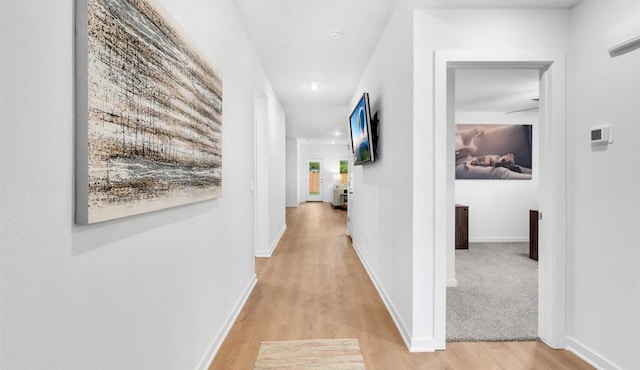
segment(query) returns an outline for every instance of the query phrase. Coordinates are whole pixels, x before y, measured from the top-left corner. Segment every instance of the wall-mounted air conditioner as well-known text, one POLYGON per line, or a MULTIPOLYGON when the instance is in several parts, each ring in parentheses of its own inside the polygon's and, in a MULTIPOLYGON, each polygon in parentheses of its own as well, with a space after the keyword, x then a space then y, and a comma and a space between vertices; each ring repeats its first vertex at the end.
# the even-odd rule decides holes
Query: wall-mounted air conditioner
POLYGON ((608 50, 611 57, 613 57, 625 54, 640 47, 640 17, 624 24, 611 30, 608 35, 608 50))

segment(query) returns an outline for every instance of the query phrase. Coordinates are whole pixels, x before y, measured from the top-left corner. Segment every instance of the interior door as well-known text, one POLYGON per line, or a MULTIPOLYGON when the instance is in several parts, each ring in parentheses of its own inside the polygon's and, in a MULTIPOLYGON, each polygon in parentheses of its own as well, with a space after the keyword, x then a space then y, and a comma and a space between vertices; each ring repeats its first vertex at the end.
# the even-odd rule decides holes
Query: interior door
POLYGON ((308 159, 306 163, 307 178, 307 182, 306 201, 323 201, 323 159, 308 159))

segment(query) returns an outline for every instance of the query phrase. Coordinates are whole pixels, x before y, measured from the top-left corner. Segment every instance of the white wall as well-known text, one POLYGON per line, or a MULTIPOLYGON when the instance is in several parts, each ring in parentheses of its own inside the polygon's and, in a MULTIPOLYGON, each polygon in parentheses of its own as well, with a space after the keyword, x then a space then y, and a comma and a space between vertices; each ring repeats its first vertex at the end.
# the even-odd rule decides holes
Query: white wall
POLYGON ((538 111, 530 111, 508 114, 501 112, 456 112, 456 123, 481 124, 533 124, 533 180, 455 180, 455 202, 469 206, 469 238, 471 242, 482 241, 529 241, 529 210, 538 208, 538 183, 539 177, 538 156, 539 146, 538 123, 538 111))
POLYGON ((269 160, 269 147, 268 143, 269 123, 268 100, 261 91, 257 91, 256 96, 254 109, 255 119, 255 151, 256 155, 254 160, 256 164, 255 171, 255 253, 256 257, 269 257, 272 253, 269 236, 270 232, 269 217, 269 190, 270 172, 268 166, 269 160))
POLYGON ((249 184, 255 179, 253 142, 255 89, 260 89, 276 101, 231 2, 224 0, 214 2, 167 0, 161 1, 224 74, 223 198, 89 226, 74 226, 74 175, 74 1, 3 2, 0 26, 1 44, 1 183, 0 206, 2 348, 1 369, 129 369, 133 368, 182 369, 206 368, 235 310, 254 283, 254 203, 249 184))
POLYGON ((269 129, 268 136, 269 158, 268 166, 269 172, 269 239, 272 251, 276 247, 286 228, 286 161, 285 114, 279 103, 274 92, 270 90, 271 93, 269 101, 269 129))
POLYGON ((333 196, 334 174, 339 174, 339 164, 340 160, 351 160, 352 155, 346 144, 330 144, 308 143, 301 141, 299 147, 300 159, 299 163, 300 179, 300 202, 306 201, 307 187, 307 175, 308 171, 307 164, 307 159, 311 158, 318 159, 323 159, 324 165, 324 169, 322 175, 324 179, 323 192, 322 197, 324 202, 332 202, 333 196))
POLYGON ((300 191, 299 170, 300 166, 299 161, 299 148, 298 139, 294 138, 287 138, 286 141, 286 207, 297 207, 300 201, 299 198, 300 191))
POLYGON ((413 152, 412 128, 413 124, 413 105, 412 14, 409 5, 404 1, 399 1, 391 17, 352 97, 350 105, 354 107, 363 92, 369 92, 372 111, 380 110, 380 138, 376 162, 353 168, 353 192, 349 201, 349 210, 351 221, 351 234, 355 247, 407 344, 412 347, 414 310, 413 303, 413 263, 414 259, 412 238, 413 226, 412 222, 413 152))
POLYGON ((265 77, 266 88, 260 88, 256 93, 255 107, 256 143, 256 173, 255 186, 257 198, 256 204, 255 253, 256 257, 270 257, 275 249, 286 228, 285 201, 286 182, 285 177, 285 115, 272 89, 268 86, 268 82, 265 77))
POLYGON ((637 140, 640 135, 640 50, 614 58, 608 57, 606 39, 609 30, 626 22, 640 17, 640 2, 633 0, 602 1, 585 0, 573 9, 571 20, 570 109, 569 156, 568 212, 567 299, 568 345, 602 368, 640 369, 640 251, 637 232, 640 180, 640 168, 636 162, 637 140), (615 142, 605 148, 592 148, 589 144, 589 129, 604 123, 615 125, 615 142))

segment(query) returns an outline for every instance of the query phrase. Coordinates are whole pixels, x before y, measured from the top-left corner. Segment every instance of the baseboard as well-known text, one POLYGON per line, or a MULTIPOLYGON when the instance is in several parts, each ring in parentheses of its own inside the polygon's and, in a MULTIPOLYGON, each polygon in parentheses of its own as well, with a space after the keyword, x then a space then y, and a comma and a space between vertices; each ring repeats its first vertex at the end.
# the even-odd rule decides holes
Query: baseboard
POLYGON ((447 285, 445 286, 450 287, 457 287, 457 279, 447 279, 447 285))
POLYGON ((589 348, 572 338, 568 337, 566 341, 567 342, 566 349, 574 354, 592 366, 598 369, 605 370, 617 370, 622 369, 606 359, 589 348))
POLYGON ((410 352, 435 352, 435 341, 431 338, 413 338, 400 317, 397 311, 367 263, 361 254, 355 241, 352 240, 352 244, 357 255, 379 294, 400 334, 406 346, 410 352))
POLYGON ((246 288, 219 332, 215 337, 207 352, 200 362, 196 369, 199 370, 207 370, 209 367, 222 344, 247 301, 257 282, 257 278, 255 274, 254 275, 246 288))
POLYGON ((469 238, 469 242, 472 243, 478 243, 501 242, 529 242, 529 237, 481 237, 477 238, 469 238))
POLYGON ((432 352, 436 351, 435 338, 411 338, 411 345, 409 351, 413 353, 432 352))
POLYGON ((288 225, 284 224, 280 231, 278 235, 272 243, 269 250, 267 251, 256 251, 255 257, 263 258, 267 258, 271 257, 277 246, 284 234, 288 225))

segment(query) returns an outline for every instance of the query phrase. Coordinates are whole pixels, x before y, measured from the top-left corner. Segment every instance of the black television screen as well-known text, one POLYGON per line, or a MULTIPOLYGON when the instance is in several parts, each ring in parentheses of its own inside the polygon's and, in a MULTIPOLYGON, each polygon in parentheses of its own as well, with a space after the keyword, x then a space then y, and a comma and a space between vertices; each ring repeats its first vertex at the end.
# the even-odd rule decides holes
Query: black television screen
POLYGON ((374 149, 374 138, 372 134, 372 126, 368 93, 364 93, 351 114, 349 120, 352 147, 354 154, 354 166, 368 162, 372 162, 375 160, 374 149))

